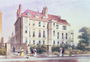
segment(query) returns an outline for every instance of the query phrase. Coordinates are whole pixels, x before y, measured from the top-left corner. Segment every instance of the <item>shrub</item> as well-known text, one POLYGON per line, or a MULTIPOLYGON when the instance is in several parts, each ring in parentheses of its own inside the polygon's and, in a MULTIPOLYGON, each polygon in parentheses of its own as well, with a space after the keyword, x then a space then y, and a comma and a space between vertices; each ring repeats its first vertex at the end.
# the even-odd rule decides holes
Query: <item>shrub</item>
POLYGON ((37 46, 36 50, 37 48, 37 53, 41 54, 42 53, 46 52, 47 51, 47 47, 43 45, 41 46, 37 46))
POLYGON ((44 45, 36 45, 38 46, 33 46, 29 48, 32 50, 35 48, 37 49, 37 53, 41 54, 42 53, 46 52, 47 51, 47 47, 44 45))
POLYGON ((59 52, 60 51, 60 47, 58 46, 53 46, 52 48, 52 52, 59 52))

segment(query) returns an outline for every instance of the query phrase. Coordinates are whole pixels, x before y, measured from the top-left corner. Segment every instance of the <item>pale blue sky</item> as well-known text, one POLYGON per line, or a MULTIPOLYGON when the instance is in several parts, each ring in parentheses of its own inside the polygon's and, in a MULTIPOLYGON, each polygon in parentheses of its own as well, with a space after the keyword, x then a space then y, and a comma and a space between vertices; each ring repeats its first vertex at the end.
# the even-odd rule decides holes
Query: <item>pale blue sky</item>
POLYGON ((37 11, 41 11, 44 6, 47 6, 48 8, 48 12, 49 14, 53 14, 61 16, 62 19, 66 19, 71 25, 73 28, 73 29, 77 31, 80 27, 86 26, 90 27, 90 0, 0 0, 0 11, 3 12, 3 35, 6 39, 7 38, 10 36, 13 29, 13 26, 16 20, 16 11, 18 7, 19 4, 22 4, 22 11, 27 10, 25 9, 29 9, 37 11))

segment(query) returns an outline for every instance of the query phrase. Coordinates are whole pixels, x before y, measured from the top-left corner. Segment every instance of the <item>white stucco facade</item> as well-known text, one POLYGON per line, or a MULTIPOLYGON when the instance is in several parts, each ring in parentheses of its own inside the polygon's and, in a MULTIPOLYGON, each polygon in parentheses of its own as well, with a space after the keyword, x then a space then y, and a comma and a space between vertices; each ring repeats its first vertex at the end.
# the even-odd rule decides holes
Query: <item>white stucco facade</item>
POLYGON ((16 41, 19 43, 26 43, 28 46, 28 44, 35 45, 39 44, 40 45, 49 45, 47 44, 52 45, 59 45, 63 42, 65 43, 71 41, 69 40, 73 40, 73 31, 70 30, 70 26, 67 21, 60 18, 59 16, 47 14, 47 8, 45 8, 47 7, 43 8, 42 13, 36 12, 31 10, 27 10, 23 13, 19 13, 21 9, 20 8, 16 11, 18 11, 17 14, 17 20, 15 24, 16 41))

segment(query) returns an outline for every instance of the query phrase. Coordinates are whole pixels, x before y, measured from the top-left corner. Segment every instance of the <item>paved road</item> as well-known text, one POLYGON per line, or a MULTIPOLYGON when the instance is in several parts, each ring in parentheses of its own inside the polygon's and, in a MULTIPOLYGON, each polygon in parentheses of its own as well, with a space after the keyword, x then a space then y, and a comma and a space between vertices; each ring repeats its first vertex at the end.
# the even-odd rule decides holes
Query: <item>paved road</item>
POLYGON ((37 57, 32 57, 26 58, 28 57, 23 57, 17 56, 19 57, 15 56, 17 57, 14 56, 10 57, 12 56, 5 57, 7 56, 4 56, 0 57, 0 62, 90 62, 90 56, 81 56, 77 57, 73 56, 71 57, 67 56, 63 57, 50 57, 52 56, 48 57, 39 57, 41 56, 37 57))

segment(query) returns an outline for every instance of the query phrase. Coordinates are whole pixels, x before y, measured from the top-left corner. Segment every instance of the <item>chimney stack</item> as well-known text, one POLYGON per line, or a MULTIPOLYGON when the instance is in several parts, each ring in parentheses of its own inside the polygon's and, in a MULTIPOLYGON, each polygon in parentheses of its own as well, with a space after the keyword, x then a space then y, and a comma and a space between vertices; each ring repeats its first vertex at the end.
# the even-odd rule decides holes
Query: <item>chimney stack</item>
POLYGON ((21 4, 19 4, 19 8, 17 10, 17 18, 20 17, 21 17, 21 4))
POLYGON ((44 7, 42 11, 42 14, 45 16, 47 16, 48 8, 46 7, 44 7))

